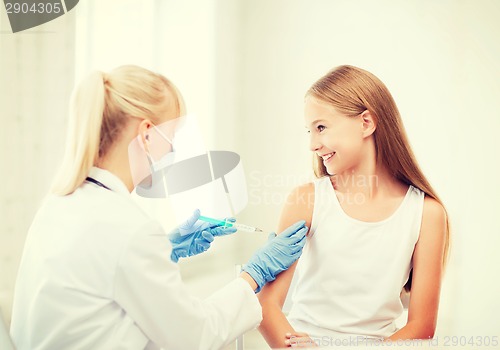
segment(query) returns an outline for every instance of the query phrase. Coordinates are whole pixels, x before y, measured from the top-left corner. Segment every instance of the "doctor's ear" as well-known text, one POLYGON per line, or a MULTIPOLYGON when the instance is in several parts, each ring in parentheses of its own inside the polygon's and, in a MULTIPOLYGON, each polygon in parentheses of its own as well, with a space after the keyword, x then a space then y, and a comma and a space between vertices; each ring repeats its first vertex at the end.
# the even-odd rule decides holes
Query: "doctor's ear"
POLYGON ((152 122, 147 119, 143 119, 145 120, 142 120, 138 127, 138 134, 140 135, 142 143, 146 146, 146 148, 150 141, 150 128, 153 126, 152 122))
POLYGON ((367 137, 373 134, 376 129, 376 121, 374 117, 369 110, 366 110, 360 115, 362 119, 362 131, 363 137, 367 137))

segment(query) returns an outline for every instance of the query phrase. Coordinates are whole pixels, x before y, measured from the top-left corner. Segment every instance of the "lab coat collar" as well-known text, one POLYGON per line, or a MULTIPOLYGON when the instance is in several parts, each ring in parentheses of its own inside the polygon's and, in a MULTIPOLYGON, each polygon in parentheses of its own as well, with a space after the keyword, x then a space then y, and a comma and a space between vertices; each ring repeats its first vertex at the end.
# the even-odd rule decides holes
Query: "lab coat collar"
POLYGON ((115 175, 107 170, 100 168, 96 167, 92 167, 89 172, 88 176, 100 182, 106 186, 113 191, 119 193, 130 195, 130 193, 125 185, 120 178, 115 175))

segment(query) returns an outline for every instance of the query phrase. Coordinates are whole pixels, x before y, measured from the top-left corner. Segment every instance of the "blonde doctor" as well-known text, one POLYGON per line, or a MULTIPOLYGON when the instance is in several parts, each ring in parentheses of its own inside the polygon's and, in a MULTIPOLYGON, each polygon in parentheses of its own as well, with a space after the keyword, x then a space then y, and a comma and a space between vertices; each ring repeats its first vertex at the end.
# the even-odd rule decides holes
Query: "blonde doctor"
POLYGON ((67 148, 61 171, 54 184, 52 191, 38 211, 28 234, 16 284, 11 329, 11 335, 18 350, 31 349, 219 349, 243 333, 257 326, 261 320, 261 307, 255 294, 262 286, 291 265, 301 254, 307 230, 304 221, 298 222, 271 240, 251 257, 240 277, 203 300, 190 295, 183 284, 176 262, 179 258, 198 254, 208 249, 215 236, 232 233, 231 228, 196 226, 198 212, 172 234, 167 235, 160 225, 139 208, 129 195, 134 187, 127 150, 130 143, 139 137, 145 144, 160 124, 185 114, 182 97, 173 84, 161 75, 136 66, 122 66, 106 74, 98 72, 92 74, 79 85, 72 97, 67 148))

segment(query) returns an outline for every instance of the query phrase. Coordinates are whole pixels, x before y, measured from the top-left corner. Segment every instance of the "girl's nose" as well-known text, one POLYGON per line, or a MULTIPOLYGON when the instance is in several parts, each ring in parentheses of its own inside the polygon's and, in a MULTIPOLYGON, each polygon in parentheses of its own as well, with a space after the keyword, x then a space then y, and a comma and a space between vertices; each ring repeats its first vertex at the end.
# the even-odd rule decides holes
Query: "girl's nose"
POLYGON ((315 137, 311 135, 310 140, 310 150, 315 152, 316 151, 321 148, 321 145, 315 137))

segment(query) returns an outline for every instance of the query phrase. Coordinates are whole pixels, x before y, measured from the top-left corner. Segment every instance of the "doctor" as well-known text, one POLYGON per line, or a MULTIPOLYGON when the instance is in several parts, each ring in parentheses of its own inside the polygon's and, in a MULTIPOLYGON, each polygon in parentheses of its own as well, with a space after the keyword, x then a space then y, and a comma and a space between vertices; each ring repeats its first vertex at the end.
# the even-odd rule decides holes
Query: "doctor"
POLYGON ((16 284, 11 329, 11 334, 17 349, 219 349, 243 333, 257 326, 261 320, 261 307, 255 294, 262 286, 291 265, 301 254, 307 230, 303 221, 294 224, 257 251, 245 266, 241 276, 204 300, 191 296, 183 285, 176 261, 181 257, 194 255, 207 250, 215 236, 232 233, 232 229, 196 226, 197 213, 168 237, 159 224, 139 208, 129 195, 134 188, 127 150, 131 141, 139 136, 147 150, 148 140, 159 124, 177 118, 185 113, 182 97, 173 84, 164 77, 137 66, 122 66, 108 73, 94 73, 82 82, 73 95, 66 152, 61 170, 49 195, 35 217, 27 238, 16 284))

